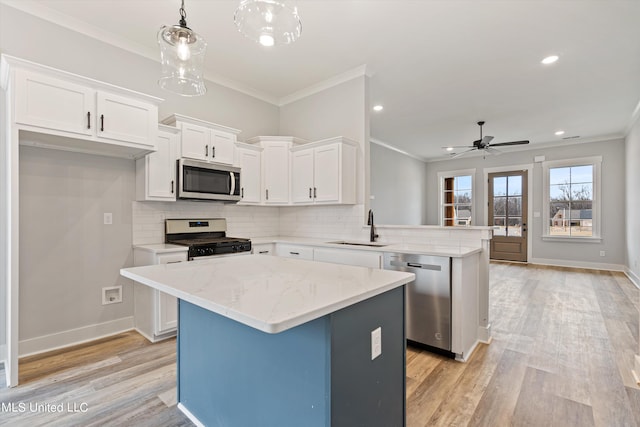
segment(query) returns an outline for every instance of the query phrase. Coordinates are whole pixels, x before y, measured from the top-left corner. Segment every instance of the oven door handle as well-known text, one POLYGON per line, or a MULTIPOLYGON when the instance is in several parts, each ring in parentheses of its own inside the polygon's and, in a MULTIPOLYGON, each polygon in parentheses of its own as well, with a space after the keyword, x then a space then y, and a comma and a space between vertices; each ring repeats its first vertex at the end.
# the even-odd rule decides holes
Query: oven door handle
POLYGON ((235 174, 234 172, 230 172, 230 176, 231 184, 230 189, 231 187, 230 195, 234 195, 235 191, 235 174))

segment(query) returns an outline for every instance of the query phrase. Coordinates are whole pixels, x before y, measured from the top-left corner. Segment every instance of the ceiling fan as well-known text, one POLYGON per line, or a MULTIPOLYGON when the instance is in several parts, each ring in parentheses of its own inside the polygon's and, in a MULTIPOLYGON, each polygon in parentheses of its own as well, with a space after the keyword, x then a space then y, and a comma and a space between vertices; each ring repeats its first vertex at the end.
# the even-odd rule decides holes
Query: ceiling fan
POLYGON ((458 153, 452 154, 451 158, 456 158, 472 151, 477 151, 482 150, 486 153, 493 154, 499 154, 502 152, 493 147, 503 146, 522 145, 529 144, 529 140, 514 141, 491 144, 491 141, 495 138, 492 136, 483 136, 482 128, 485 123, 483 120, 476 123, 480 126, 480 139, 473 141, 473 146, 464 146, 442 147, 450 151, 456 148, 466 148, 467 150, 458 153))

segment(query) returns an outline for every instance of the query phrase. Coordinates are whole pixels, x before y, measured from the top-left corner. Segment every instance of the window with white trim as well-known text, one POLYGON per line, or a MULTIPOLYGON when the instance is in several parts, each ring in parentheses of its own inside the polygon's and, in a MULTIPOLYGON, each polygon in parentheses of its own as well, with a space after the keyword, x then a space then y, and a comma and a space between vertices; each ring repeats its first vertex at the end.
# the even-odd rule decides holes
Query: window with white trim
POLYGON ((440 185, 440 214, 439 212, 440 225, 445 226, 464 226, 475 225, 473 206, 473 191, 475 176, 475 169, 459 171, 443 172, 438 173, 440 185))
POLYGON ((588 158, 543 162, 544 182, 544 202, 543 207, 545 228, 543 238, 550 239, 600 239, 600 169, 602 158, 598 156, 588 158))

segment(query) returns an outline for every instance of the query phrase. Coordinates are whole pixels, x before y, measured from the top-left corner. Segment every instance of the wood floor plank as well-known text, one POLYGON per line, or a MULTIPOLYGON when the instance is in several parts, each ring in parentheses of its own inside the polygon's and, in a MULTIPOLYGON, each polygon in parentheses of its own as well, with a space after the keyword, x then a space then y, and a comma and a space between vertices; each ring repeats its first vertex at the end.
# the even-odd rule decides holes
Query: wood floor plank
MULTIPOLYGON (((640 426, 640 390, 629 373, 638 350, 640 292, 622 273, 510 263, 492 263, 490 267, 490 315, 493 341, 488 345, 480 345, 466 364, 412 347, 407 348, 407 427, 438 426, 640 426)), ((192 426, 191 422, 177 409, 175 339, 151 344, 134 331, 72 348, 20 359, 20 386, 12 389, 2 388, 3 372, 0 367, 0 402, 84 403, 88 405, 87 413, 22 413, 0 412, 0 425, 33 427, 42 426, 192 426)))

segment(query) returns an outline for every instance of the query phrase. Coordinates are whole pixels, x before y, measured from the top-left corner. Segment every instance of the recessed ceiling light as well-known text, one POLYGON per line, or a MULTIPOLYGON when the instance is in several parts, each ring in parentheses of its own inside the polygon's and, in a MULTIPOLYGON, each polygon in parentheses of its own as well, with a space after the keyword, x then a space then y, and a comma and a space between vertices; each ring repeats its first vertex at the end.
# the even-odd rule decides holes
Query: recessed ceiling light
POLYGON ((545 57, 541 62, 543 64, 548 65, 553 63, 557 61, 560 58, 556 55, 552 55, 552 56, 545 57))
POLYGON ((384 107, 381 105, 375 105, 373 108, 373 110, 378 112, 383 110, 384 107))
POLYGON ((452 147, 446 147, 446 151, 449 152, 453 151, 455 149, 452 147))
POLYGON ((566 132, 562 130, 558 130, 560 131, 556 131, 555 134, 557 136, 563 135, 566 132))

